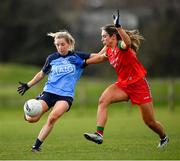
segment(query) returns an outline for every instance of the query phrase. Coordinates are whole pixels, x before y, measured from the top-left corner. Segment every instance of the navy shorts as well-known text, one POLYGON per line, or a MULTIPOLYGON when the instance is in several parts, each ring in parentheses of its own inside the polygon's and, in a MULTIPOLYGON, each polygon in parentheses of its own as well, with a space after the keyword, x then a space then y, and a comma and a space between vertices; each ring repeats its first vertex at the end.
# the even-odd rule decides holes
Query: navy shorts
POLYGON ((46 93, 45 91, 41 93, 36 99, 40 100, 44 100, 47 104, 49 108, 53 107, 57 101, 58 101, 62 100, 67 101, 68 105, 69 103, 69 109, 68 109, 69 111, 73 101, 73 98, 72 97, 66 96, 62 96, 54 94, 47 92, 46 93))

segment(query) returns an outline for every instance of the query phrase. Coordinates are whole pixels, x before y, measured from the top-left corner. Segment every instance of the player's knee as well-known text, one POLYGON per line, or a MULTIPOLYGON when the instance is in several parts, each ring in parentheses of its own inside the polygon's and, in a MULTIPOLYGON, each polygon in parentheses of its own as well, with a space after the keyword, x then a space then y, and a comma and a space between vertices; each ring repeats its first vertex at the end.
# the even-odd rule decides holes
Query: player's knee
POLYGON ((55 123, 58 118, 56 115, 51 115, 48 119, 48 124, 53 125, 55 123))
POLYGON ((104 105, 106 106, 111 103, 106 99, 107 98, 101 97, 100 96, 98 104, 100 105, 104 105))

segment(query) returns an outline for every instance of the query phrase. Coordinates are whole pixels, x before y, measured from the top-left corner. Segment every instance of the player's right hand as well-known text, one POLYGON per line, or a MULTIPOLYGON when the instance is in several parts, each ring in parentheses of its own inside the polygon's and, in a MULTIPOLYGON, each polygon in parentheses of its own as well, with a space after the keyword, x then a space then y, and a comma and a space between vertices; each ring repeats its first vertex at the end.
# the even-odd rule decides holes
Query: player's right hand
POLYGON ((26 84, 28 83, 19 82, 20 86, 19 85, 17 90, 19 94, 24 95, 24 94, 30 87, 26 84))

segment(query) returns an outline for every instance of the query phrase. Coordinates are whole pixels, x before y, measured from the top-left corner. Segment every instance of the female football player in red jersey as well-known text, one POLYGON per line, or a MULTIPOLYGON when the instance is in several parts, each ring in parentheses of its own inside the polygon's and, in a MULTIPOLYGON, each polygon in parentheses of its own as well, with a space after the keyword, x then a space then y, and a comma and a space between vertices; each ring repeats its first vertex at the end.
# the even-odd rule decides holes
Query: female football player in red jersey
POLYGON ((155 120, 151 92, 148 83, 145 77, 146 75, 146 71, 140 62, 137 58, 136 53, 140 45, 140 41, 144 38, 139 34, 138 30, 128 31, 124 30, 120 24, 119 19, 119 11, 117 11, 117 16, 113 15, 114 25, 109 25, 102 27, 102 40, 104 47, 99 55, 93 57, 86 60, 85 64, 93 64, 103 62, 108 60, 115 70, 118 77, 117 82, 107 87, 100 97, 98 106, 97 117, 97 131, 94 133, 84 133, 85 138, 98 144, 101 144, 103 141, 103 132, 105 125, 107 121, 108 114, 108 106, 111 104, 116 102, 127 101, 130 99, 133 104, 138 104, 144 123, 156 133, 160 136, 160 142, 157 148, 163 148, 169 141, 168 137, 165 132, 161 123, 155 120))

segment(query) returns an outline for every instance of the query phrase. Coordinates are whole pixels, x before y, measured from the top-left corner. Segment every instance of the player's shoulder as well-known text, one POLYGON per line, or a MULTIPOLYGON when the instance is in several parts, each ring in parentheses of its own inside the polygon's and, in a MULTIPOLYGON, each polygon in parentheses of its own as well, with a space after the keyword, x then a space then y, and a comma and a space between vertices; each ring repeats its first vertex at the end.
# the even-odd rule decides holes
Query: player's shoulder
POLYGON ((43 72, 47 74, 49 73, 51 67, 50 63, 54 60, 58 58, 60 54, 57 53, 59 52, 55 52, 47 56, 46 61, 42 69, 43 72))
POLYGON ((60 54, 58 52, 54 52, 52 53, 47 56, 47 60, 50 61, 51 61, 60 57, 60 54))
POLYGON ((59 53, 58 52, 54 52, 50 54, 46 57, 48 58, 52 58, 60 56, 59 55, 59 53))
POLYGON ((74 54, 77 55, 83 59, 88 59, 89 58, 91 54, 86 52, 80 51, 74 51, 74 54))

